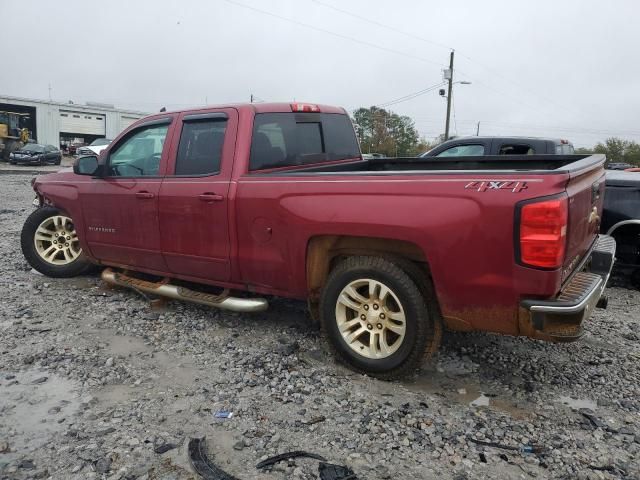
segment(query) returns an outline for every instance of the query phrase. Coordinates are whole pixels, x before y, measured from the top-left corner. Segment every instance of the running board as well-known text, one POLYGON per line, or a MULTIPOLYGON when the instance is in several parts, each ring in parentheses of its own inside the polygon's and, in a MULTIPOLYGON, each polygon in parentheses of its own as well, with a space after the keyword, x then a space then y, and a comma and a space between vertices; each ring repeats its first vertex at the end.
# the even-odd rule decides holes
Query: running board
POLYGON ((133 289, 152 294, 209 306, 232 311, 241 312, 256 312, 265 311, 268 307, 268 303, 266 299, 262 298, 242 298, 229 296, 229 291, 225 289, 220 295, 210 294, 189 289, 185 287, 173 285, 169 283, 169 279, 165 279, 159 282, 154 282, 143 280, 118 272, 113 271, 111 268, 107 268, 102 272, 101 279, 110 284, 133 289))

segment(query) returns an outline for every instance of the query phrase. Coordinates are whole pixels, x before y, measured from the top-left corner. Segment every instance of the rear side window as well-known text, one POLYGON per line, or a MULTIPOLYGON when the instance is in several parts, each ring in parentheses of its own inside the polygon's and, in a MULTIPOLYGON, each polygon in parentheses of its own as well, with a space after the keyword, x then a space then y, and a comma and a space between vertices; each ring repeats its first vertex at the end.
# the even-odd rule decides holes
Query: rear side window
POLYGON ((188 176, 210 175, 219 173, 220 169, 223 144, 227 121, 223 119, 205 119, 207 120, 185 121, 183 125, 176 160, 175 175, 188 176))
POLYGON ((557 145, 555 146, 555 150, 557 155, 571 155, 575 153, 574 148, 572 145, 566 144, 560 144, 562 145, 557 145))
POLYGON ((447 157, 470 156, 481 156, 485 154, 485 149, 483 145, 474 144, 472 145, 460 145, 451 147, 447 149, 436 155, 438 157, 447 157))
POLYGON ((498 152, 498 155, 530 155, 535 154, 535 150, 532 146, 525 144, 502 144, 498 152))
POLYGON ((264 113, 255 115, 250 162, 250 171, 264 169, 309 164, 326 161, 332 161, 360 157, 360 152, 353 128, 348 116, 340 114, 304 113, 264 113))

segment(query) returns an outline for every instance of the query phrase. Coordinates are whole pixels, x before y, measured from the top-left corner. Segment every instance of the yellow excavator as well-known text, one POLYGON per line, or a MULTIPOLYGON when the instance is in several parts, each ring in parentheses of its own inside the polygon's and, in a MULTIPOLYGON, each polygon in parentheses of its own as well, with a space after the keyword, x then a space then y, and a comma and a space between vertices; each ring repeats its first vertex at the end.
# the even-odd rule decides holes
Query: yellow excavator
POLYGON ((20 148, 26 144, 30 136, 28 128, 20 128, 20 118, 28 115, 28 114, 5 111, 0 111, 0 159, 8 162, 10 153, 20 148))

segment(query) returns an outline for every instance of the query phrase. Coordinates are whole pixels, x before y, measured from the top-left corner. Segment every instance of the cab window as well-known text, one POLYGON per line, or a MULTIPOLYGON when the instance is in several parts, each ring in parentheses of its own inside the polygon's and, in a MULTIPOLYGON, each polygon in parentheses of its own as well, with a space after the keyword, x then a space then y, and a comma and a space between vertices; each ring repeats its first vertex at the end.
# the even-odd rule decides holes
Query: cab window
POLYGON ((555 151, 557 155, 571 155, 575 153, 574 148, 572 145, 568 144, 563 144, 559 145, 555 145, 555 151))
POLYGON ((157 176, 159 172, 160 161, 169 124, 153 125, 139 128, 121 142, 109 155, 108 168, 108 176, 114 176, 134 177, 153 176, 157 176))
POLYGON ((485 155, 485 148, 483 145, 475 144, 469 145, 459 145, 451 147, 443 151, 436 155, 438 157, 447 157, 470 156, 481 156, 485 155))
POLYGON ((220 170, 223 142, 227 123, 227 119, 202 119, 204 120, 185 121, 182 128, 175 169, 175 175, 182 176, 200 176, 217 174, 220 170))
POLYGON ((531 155, 535 154, 535 149, 531 145, 525 144, 502 144, 498 152, 498 155, 531 155))
POLYGON ((360 157, 360 151, 351 121, 347 115, 341 114, 309 113, 262 113, 255 116, 250 159, 250 171, 298 165, 306 165, 319 162, 340 160, 360 157))

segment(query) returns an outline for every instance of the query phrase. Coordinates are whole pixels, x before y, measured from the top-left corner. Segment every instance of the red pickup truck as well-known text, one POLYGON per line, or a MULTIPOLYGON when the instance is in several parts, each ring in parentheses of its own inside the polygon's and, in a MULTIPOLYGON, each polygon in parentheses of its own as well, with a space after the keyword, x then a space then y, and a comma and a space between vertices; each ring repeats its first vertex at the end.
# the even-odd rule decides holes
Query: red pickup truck
POLYGON ((461 331, 480 330, 557 341, 575 340, 582 334, 582 324, 599 301, 614 261, 615 241, 598 233, 604 193, 604 157, 599 155, 462 157, 452 159, 406 158, 363 159, 349 117, 342 108, 307 104, 266 103, 213 107, 152 115, 130 126, 97 157, 80 157, 73 169, 39 177, 33 183, 38 207, 26 220, 21 239, 24 255, 36 270, 53 277, 79 275, 93 264, 107 267, 102 274, 105 281, 161 295, 244 312, 264 310, 268 301, 259 294, 305 299, 337 355, 354 369, 388 379, 413 371, 438 347, 443 328, 461 331))

